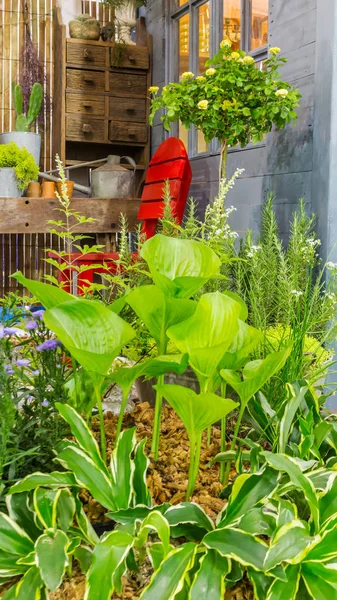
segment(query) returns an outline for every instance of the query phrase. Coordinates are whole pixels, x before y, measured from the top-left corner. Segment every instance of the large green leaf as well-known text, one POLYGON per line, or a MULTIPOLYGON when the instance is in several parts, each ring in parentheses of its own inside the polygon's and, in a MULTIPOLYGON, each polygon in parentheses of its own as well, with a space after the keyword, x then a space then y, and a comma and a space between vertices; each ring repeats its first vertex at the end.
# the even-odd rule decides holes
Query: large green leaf
POLYGON ((136 520, 142 520, 146 518, 150 512, 154 510, 159 511, 164 515, 168 509, 171 505, 169 503, 165 503, 160 505, 152 507, 145 505, 136 505, 135 507, 131 507, 125 510, 121 510, 114 512, 107 513, 108 517, 113 520, 124 525, 133 525, 136 520))
POLYGON ((190 540, 196 541, 201 541, 206 533, 213 530, 214 528, 213 522, 199 505, 192 502, 184 502, 175 506, 171 506, 165 513, 165 516, 170 525, 172 537, 185 537, 190 540))
POLYGON ((67 548, 69 544, 69 540, 66 534, 62 531, 58 530, 53 537, 46 534, 39 537, 35 545, 36 555, 36 563, 40 571, 41 577, 47 587, 50 591, 54 591, 61 585, 67 564, 68 566, 67 548))
POLYGON ((16 600, 41 600, 47 596, 41 595, 44 585, 40 575, 39 569, 35 565, 28 570, 24 576, 17 585, 15 590, 16 594, 16 600))
POLYGON ((153 576, 149 584, 142 593, 140 597, 143 600, 173 600, 183 587, 185 575, 194 559, 197 546, 193 543, 185 543, 173 550, 162 563, 160 567, 153 576))
POLYGON ((11 276, 16 279, 21 284, 31 292, 42 304, 46 309, 50 309, 62 303, 74 300, 74 296, 55 286, 37 281, 25 278, 21 272, 17 272, 11 276))
POLYGON ((114 588, 113 583, 113 576, 116 570, 126 557, 133 543, 133 537, 127 533, 117 531, 113 531, 102 539, 95 547, 92 557, 92 564, 88 573, 86 583, 86 588, 84 600, 110 600, 114 588))
POLYGON ((18 559, 18 554, 10 554, 7 552, 0 550, 0 586, 1 584, 1 580, 5 578, 9 578, 14 577, 17 575, 23 574, 27 571, 28 567, 26 565, 17 563, 18 559))
POLYGON ((106 466, 103 460, 102 460, 98 445, 92 433, 87 425, 80 415, 76 411, 74 408, 66 404, 56 403, 55 406, 64 420, 69 424, 71 431, 80 447, 84 450, 102 471, 108 473, 106 466))
POLYGON ((9 495, 6 498, 6 503, 9 517, 19 525, 28 535, 33 541, 40 535, 41 531, 37 526, 34 520, 34 513, 30 505, 28 492, 22 492, 24 493, 9 495))
POLYGON ((245 567, 249 566, 262 571, 268 547, 262 540, 250 534, 235 528, 226 527, 209 533, 204 538, 203 542, 207 548, 211 548, 218 551, 221 555, 236 560, 245 567))
POLYGON ((66 533, 73 522, 76 509, 76 504, 74 496, 69 489, 61 489, 59 492, 57 504, 57 520, 60 527, 66 533))
POLYGON ((308 389, 308 387, 302 387, 298 393, 296 393, 294 387, 289 385, 288 388, 290 392, 291 396, 287 401, 285 407, 284 413, 280 422, 279 431, 279 437, 278 448, 280 453, 284 453, 286 449, 286 444, 288 443, 288 439, 291 428, 293 424, 293 420, 300 405, 303 400, 308 389))
POLYGON ((171 548, 170 543, 170 529, 169 524, 166 518, 158 511, 154 510, 146 517, 142 523, 138 532, 137 537, 134 543, 134 547, 141 549, 145 547, 148 536, 152 531, 155 531, 161 541, 163 549, 163 557, 165 558, 171 548))
POLYGON ((167 295, 184 298, 188 298, 195 294, 209 279, 219 275, 221 262, 217 255, 208 247, 200 242, 192 240, 187 240, 165 236, 159 234, 147 240, 143 245, 140 253, 147 263, 149 267, 151 275, 156 285, 167 295))
POLYGON ((231 369, 236 370, 241 368, 243 362, 252 352, 260 342, 263 337, 263 333, 253 327, 248 325, 244 321, 240 320, 238 321, 239 328, 231 345, 220 361, 219 366, 220 369, 231 369))
POLYGON ((286 472, 294 485, 300 488, 303 492, 311 511, 312 517, 316 527, 317 532, 319 529, 319 516, 318 499, 313 485, 309 478, 301 471, 301 469, 293 458, 283 454, 275 454, 266 451, 262 453, 271 467, 276 470, 286 472))
POLYGON ((309 550, 311 545, 314 543, 314 538, 311 537, 307 524, 302 521, 296 520, 281 527, 272 540, 267 553, 264 564, 264 570, 269 571, 278 565, 284 562, 288 562, 295 564, 301 561, 309 550))
POLYGON ((181 352, 188 354, 190 363, 195 371, 206 377, 211 377, 225 352, 229 349, 239 329, 239 323, 240 305, 232 298, 218 292, 203 295, 198 303, 195 313, 190 318, 168 330, 167 334, 181 352))
POLYGON ((309 593, 314 600, 337 600, 337 590, 336 569, 335 564, 332 569, 316 563, 305 563, 302 567, 302 576, 309 593))
POLYGON ((93 372, 104 377, 108 372, 114 359, 118 354, 121 348, 135 336, 134 330, 116 314, 110 311, 100 302, 82 299, 66 302, 46 311, 44 318, 47 325, 82 367, 89 372, 93 372))
POLYGON ((325 531, 321 538, 318 542, 310 551, 307 555, 306 558, 307 561, 332 562, 337 562, 337 524, 335 523, 334 527, 325 531))
POLYGON ((150 462, 145 453, 145 447, 147 439, 146 437, 137 444, 134 453, 134 465, 135 467, 133 477, 133 486, 136 506, 140 504, 151 507, 152 503, 151 494, 146 481, 147 470, 150 462))
POLYGON ((33 497, 33 503, 34 509, 37 515, 43 529, 51 529, 55 527, 56 523, 56 508, 59 494, 61 490, 49 489, 39 487, 34 490, 33 497))
POLYGON ((270 587, 265 600, 295 600, 297 596, 300 578, 300 565, 288 565, 285 571, 287 577, 287 581, 285 582, 276 578, 270 587))
POLYGON ((9 494, 13 494, 31 491, 37 487, 42 486, 59 488, 60 487, 70 487, 78 485, 73 473, 60 472, 42 473, 37 472, 27 476, 23 479, 12 486, 9 490, 9 494))
POLYGON ((190 440, 195 441, 197 436, 203 432, 206 428, 224 417, 238 406, 238 404, 229 399, 225 399, 214 394, 197 394, 191 389, 181 386, 180 385, 169 385, 154 386, 174 409, 185 425, 190 440))
POLYGON ((127 302, 142 321, 143 321, 151 335, 156 341, 158 348, 165 349, 167 344, 167 329, 176 324, 189 318, 194 312, 196 308, 196 303, 191 300, 170 298, 163 293, 160 289, 153 285, 141 286, 133 290, 127 297, 127 302))
POLYGON ((276 488, 277 482, 277 474, 273 469, 267 468, 262 473, 252 474, 247 477, 242 475, 237 478, 235 483, 237 487, 241 480, 243 481, 237 494, 234 488, 227 505, 225 509, 218 527, 226 526, 235 522, 243 516, 259 502, 263 499, 268 497, 271 492, 276 488))
POLYGON ((246 364, 242 372, 243 376, 243 381, 238 377, 237 373, 226 369, 221 370, 221 375, 225 380, 236 391, 240 398, 243 405, 247 404, 254 394, 258 392, 269 379, 274 375, 283 367, 291 352, 292 348, 290 347, 287 349, 274 353, 268 355, 265 359, 251 362, 246 364))
POLYGON ((91 458, 82 450, 76 447, 68 446, 60 452, 56 459, 64 466, 68 469, 73 472, 78 485, 89 490, 93 497, 106 508, 112 510, 116 510, 116 500, 113 496, 113 490, 111 482, 105 472, 101 470, 91 458))
POLYGON ((329 481, 329 487, 325 494, 322 495, 319 500, 319 508, 321 524, 324 525, 328 520, 336 515, 337 511, 337 478, 334 478, 329 481))
POLYGON ((247 569, 247 575, 253 586, 254 592, 254 600, 266 600, 268 590, 270 586, 272 579, 264 574, 249 567, 247 569))
POLYGON ((28 554, 33 550, 34 546, 33 542, 22 528, 17 525, 17 523, 4 513, 0 512, 0 549, 9 553, 24 556, 28 554))
POLYGON ((226 558, 222 556, 215 550, 208 550, 202 558, 200 562, 200 567, 196 574, 191 586, 190 593, 190 600, 197 600, 203 599, 211 600, 221 600, 224 596, 225 588, 224 579, 230 569, 230 561, 226 558))

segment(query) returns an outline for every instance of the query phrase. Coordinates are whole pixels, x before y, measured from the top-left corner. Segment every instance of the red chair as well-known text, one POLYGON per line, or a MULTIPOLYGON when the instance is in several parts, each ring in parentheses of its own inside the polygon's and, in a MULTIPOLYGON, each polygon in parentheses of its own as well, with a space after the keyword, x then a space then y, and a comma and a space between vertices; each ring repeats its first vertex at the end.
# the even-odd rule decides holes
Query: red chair
MULTIPOLYGON (((161 144, 150 161, 141 198, 141 202, 137 218, 143 221, 142 232, 147 239, 155 235, 159 218, 163 215, 164 204, 163 199, 163 189, 166 181, 169 181, 172 212, 179 224, 182 222, 192 176, 192 172, 187 153, 182 141, 172 136, 161 144)), ((59 280, 63 285, 66 291, 71 291, 71 271, 77 272, 79 267, 93 265, 93 268, 77 274, 77 290, 80 295, 84 293, 86 287, 93 283, 95 274, 112 274, 116 273, 118 254, 114 253, 103 252, 83 255, 79 253, 70 254, 71 266, 63 272, 59 271, 59 280)))

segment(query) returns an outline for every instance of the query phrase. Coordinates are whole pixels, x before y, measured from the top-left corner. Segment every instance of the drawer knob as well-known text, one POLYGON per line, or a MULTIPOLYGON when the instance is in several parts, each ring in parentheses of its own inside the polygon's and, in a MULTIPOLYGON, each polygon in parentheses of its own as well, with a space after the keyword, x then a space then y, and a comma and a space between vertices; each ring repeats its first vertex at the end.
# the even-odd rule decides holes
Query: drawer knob
POLYGON ((134 137, 132 138, 136 137, 136 135, 134 131, 132 130, 128 130, 128 133, 129 137, 134 137))
POLYGON ((83 108, 90 109, 92 108, 92 104, 88 102, 83 102, 82 104, 83 108))
POLYGON ((85 60, 92 60, 92 51, 90 49, 86 48, 83 52, 83 56, 85 60))
POLYGON ((92 133, 93 129, 92 130, 92 126, 93 125, 84 123, 82 126, 82 132, 85 133, 92 133))
POLYGON ((130 62, 134 62, 136 61, 136 57, 135 56, 131 54, 130 56, 129 54, 129 60, 130 62))
POLYGON ((135 108, 134 107, 130 107, 126 109, 128 111, 126 112, 133 113, 135 112, 135 108))
POLYGON ((93 76, 91 75, 84 75, 84 81, 87 83, 93 84, 94 82, 93 76))
POLYGON ((132 82, 129 80, 127 84, 127 87, 130 88, 132 87, 132 82))

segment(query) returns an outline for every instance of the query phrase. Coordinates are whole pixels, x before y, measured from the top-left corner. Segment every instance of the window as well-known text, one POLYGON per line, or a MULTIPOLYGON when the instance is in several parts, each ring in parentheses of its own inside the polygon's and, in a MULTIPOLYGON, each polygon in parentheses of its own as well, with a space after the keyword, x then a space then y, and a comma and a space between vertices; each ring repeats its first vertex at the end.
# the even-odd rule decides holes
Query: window
MULTIPOLYGON (((217 50, 221 40, 228 37, 232 42, 233 50, 242 49, 253 54, 259 69, 267 55, 268 35, 268 8, 269 0, 166 0, 171 6, 169 18, 170 32, 170 67, 167 80, 178 80, 182 72, 189 71, 200 75, 205 69, 205 63, 217 50)), ((179 136, 188 148, 190 156, 195 156, 210 151, 217 152, 217 145, 215 140, 208 146, 200 132, 192 130, 188 132, 180 123, 175 129, 174 134, 179 136)))

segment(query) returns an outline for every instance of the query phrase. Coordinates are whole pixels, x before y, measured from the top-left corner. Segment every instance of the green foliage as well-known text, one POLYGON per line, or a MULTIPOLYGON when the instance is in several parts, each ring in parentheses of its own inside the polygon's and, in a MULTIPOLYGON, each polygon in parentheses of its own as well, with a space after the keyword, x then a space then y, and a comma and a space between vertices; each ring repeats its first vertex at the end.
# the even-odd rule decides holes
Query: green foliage
POLYGON ((26 148, 20 148, 13 142, 0 145, 0 168, 7 168, 9 167, 14 169, 18 184, 19 190, 24 190, 30 182, 38 179, 39 170, 32 155, 28 151, 26 148))
POLYGON ((29 105, 27 115, 22 114, 23 105, 22 87, 17 83, 14 88, 14 107, 17 115, 16 122, 16 131, 24 132, 28 132, 31 126, 37 118, 41 110, 43 99, 43 89, 41 84, 37 82, 32 86, 29 102, 29 105))
POLYGON ((193 125, 202 132, 207 142, 217 138, 228 146, 245 146, 251 141, 255 143, 262 140, 264 135, 269 132, 275 123, 279 129, 298 117, 294 109, 298 106, 300 95, 290 84, 279 80, 278 68, 287 60, 279 57, 277 53, 272 53, 264 63, 264 69, 260 70, 255 67, 254 60, 243 51, 231 52, 230 41, 223 41, 218 53, 207 63, 212 67, 196 78, 193 73, 187 72, 182 74, 180 83, 171 83, 163 88, 161 95, 157 95, 158 88, 149 88, 153 94, 150 120, 152 124, 157 110, 166 110, 162 118, 165 128, 169 130, 172 122, 178 120, 187 128, 193 125))

